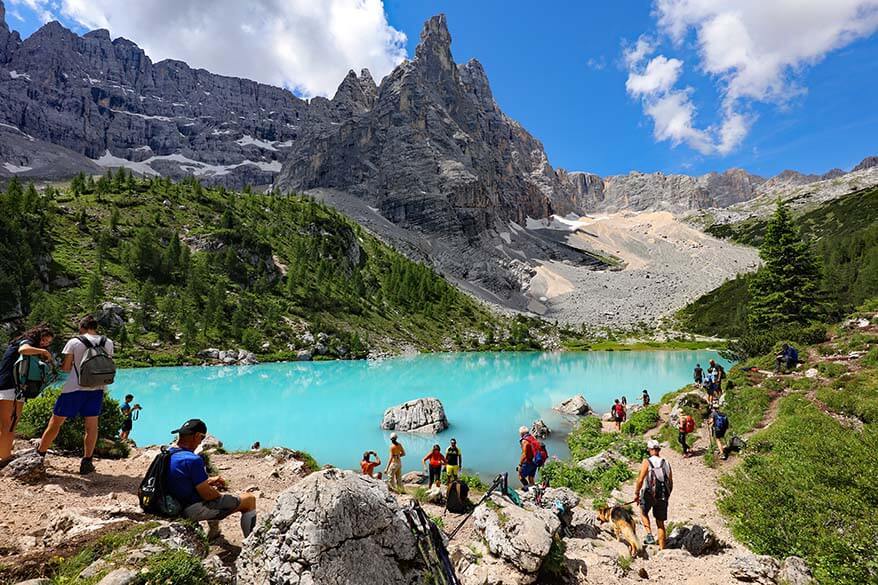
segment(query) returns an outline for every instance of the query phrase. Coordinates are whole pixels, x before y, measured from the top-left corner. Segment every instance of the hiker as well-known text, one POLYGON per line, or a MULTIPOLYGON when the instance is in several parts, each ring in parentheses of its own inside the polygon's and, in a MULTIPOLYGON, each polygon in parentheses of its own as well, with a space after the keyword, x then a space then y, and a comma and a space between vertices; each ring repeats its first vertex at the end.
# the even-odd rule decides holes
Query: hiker
POLYGON ((649 406, 650 404, 650 396, 647 390, 648 389, 644 389, 642 393, 642 399, 641 397, 643 407, 645 408, 649 406))
POLYGON ((462 455, 457 445, 456 438, 451 438, 449 446, 445 454, 447 483, 450 484, 451 482, 459 479, 459 475, 462 464, 462 455))
POLYGON ((446 460, 438 444, 434 444, 430 452, 422 460, 425 470, 428 470, 428 488, 435 484, 437 488, 441 486, 441 475, 442 469, 446 462, 446 460))
POLYGON ((122 426, 120 436, 120 440, 127 441, 133 425, 133 416, 135 412, 142 410, 142 407, 138 404, 131 404, 134 398, 132 394, 127 394, 122 405, 120 405, 120 409, 125 417, 122 426))
POLYGON ((710 370, 712 370, 714 374, 714 393, 718 399, 721 394, 722 392, 722 382, 725 376, 725 372, 723 367, 715 362, 712 358, 709 362, 710 370))
POLYGON ((647 533, 644 539, 644 544, 657 544, 652 534, 650 520, 648 515, 651 510, 657 526, 659 548, 664 550, 666 537, 665 523, 668 513, 668 501, 673 489, 673 476, 668 462, 659 455, 661 447, 658 441, 651 439, 647 442, 649 457, 643 460, 636 484, 635 491, 635 501, 640 508, 642 523, 647 533))
POLYGON ((388 485, 390 489, 399 493, 403 493, 404 489, 402 481, 402 466, 401 459, 406 453, 404 448, 398 441, 398 436, 395 432, 390 435, 391 444, 390 447, 390 454, 385 473, 388 477, 388 485))
POLYGON ((520 438, 520 443, 522 450, 518 468, 519 476, 524 491, 528 491, 529 488, 535 485, 535 477, 537 469, 537 465, 534 460, 535 456, 535 452, 529 429, 525 426, 521 426, 519 430, 520 438))
POLYGON ((37 451, 40 456, 44 457, 67 419, 82 416, 85 424, 85 432, 83 440, 83 457, 80 463, 79 474, 86 475, 95 471, 92 458, 98 436, 98 422, 102 408, 105 385, 86 386, 80 385, 80 375, 89 380, 104 372, 98 372, 90 366, 98 363, 103 370, 110 366, 115 371, 112 361, 114 346, 113 341, 98 333, 98 324, 94 317, 90 315, 82 319, 79 326, 79 335, 69 340, 62 351, 63 358, 61 369, 69 374, 53 409, 53 414, 41 438, 37 451), (92 357, 103 355, 99 360, 92 357))
POLYGON ((703 381, 703 372, 702 367, 697 363, 694 369, 694 383, 697 385, 702 385, 703 381))
POLYGON ((796 349, 785 342, 782 346, 781 353, 776 356, 775 372, 780 373, 783 371, 794 369, 798 362, 798 353, 796 349))
POLYGON ((201 419, 190 419, 171 433, 179 435, 176 446, 172 448, 168 467, 167 486, 168 493, 178 500, 183 508, 182 516, 194 521, 207 521, 209 526, 208 541, 219 537, 219 520, 237 512, 241 513, 241 529, 245 538, 251 533, 256 524, 256 499, 253 493, 245 493, 238 496, 220 492, 226 488, 226 481, 220 476, 209 477, 207 471, 204 459, 194 452, 207 434, 206 424, 201 419))
POLYGON ((377 466, 381 465, 381 461, 378 455, 375 451, 365 451, 360 464, 362 474, 372 478, 382 479, 382 472, 378 472, 377 477, 374 474, 374 470, 377 466), (371 460, 371 455, 375 455, 375 461, 371 460))
POLYGON ((687 436, 695 430, 695 422, 693 417, 689 414, 684 414, 680 417, 678 429, 678 439, 682 448, 683 456, 687 458, 690 456, 689 447, 687 443, 687 436))
POLYGON ((713 404, 715 397, 716 393, 716 381, 715 383, 716 374, 713 369, 708 369, 707 373, 704 379, 703 387, 706 392, 708 396, 708 403, 713 404))
POLYGON ((626 414, 625 411, 625 407, 621 403, 619 399, 616 399, 612 408, 612 419, 616 427, 616 431, 620 431, 622 422, 624 422, 626 414))
POLYGON ((258 440, 251 445, 251 451, 260 451, 261 449, 261 444, 258 440))
POLYGON ((24 397, 16 386, 16 381, 14 371, 17 362, 21 356, 31 356, 51 364, 53 357, 47 349, 55 337, 52 331, 46 324, 40 324, 30 329, 20 336, 9 343, 0 362, 0 467, 6 466, 11 459, 15 428, 20 417, 24 403, 24 397))
POLYGON ((721 452, 723 460, 727 460, 729 451, 727 447, 724 443, 724 438, 729 427, 729 421, 728 416, 713 407, 708 421, 711 433, 714 437, 721 452))

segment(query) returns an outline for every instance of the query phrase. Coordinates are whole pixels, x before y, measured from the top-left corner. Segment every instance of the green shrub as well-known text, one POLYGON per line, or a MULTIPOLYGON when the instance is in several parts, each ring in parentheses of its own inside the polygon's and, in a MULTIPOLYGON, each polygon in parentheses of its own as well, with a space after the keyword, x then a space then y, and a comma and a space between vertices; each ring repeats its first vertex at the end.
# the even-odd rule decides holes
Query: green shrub
POLYGON ((202 585, 209 582, 207 573, 200 559, 183 550, 167 550, 151 557, 147 562, 146 570, 139 573, 134 581, 135 585, 155 585, 162 584, 185 585, 202 585))
POLYGON ((660 419, 659 412, 660 405, 653 405, 633 413, 627 421, 621 425, 621 429, 622 433, 630 436, 640 436, 657 425, 660 419))
MULTIPOLYGON (((44 391, 39 397, 27 402, 24 407, 17 429, 18 434, 26 438, 36 438, 41 436, 49 422, 55 402, 60 394, 60 389, 55 388, 44 391)), ((107 439, 115 442, 124 419, 119 407, 119 403, 105 392, 98 430, 99 439, 107 439)), ((68 419, 62 427, 54 444, 54 448, 65 451, 81 452, 84 430, 84 420, 79 417, 72 420, 68 419)))
POLYGON ((241 335, 241 341, 244 348, 251 352, 262 352, 263 335, 258 330, 251 328, 246 328, 241 335))
POLYGON ((550 487, 566 487, 581 494, 597 497, 606 497, 622 483, 632 478, 633 474, 626 464, 619 462, 606 469, 591 471, 586 471, 570 461, 553 460, 546 463, 540 473, 540 478, 549 482, 550 487))
POLYGON ((878 421, 878 373, 874 370, 864 370, 855 376, 838 379, 833 382, 831 386, 820 388, 817 392, 817 398, 823 402, 833 411, 857 417, 866 423, 873 423, 878 421))
MULTIPOLYGON (((722 356, 732 361, 742 361, 752 358, 766 355, 775 351, 770 358, 773 366, 773 356, 781 343, 785 342, 795 345, 806 345, 822 343, 827 338, 827 326, 822 324, 811 324, 805 327, 793 326, 783 326, 770 329, 757 331, 749 330, 743 333, 738 339, 730 341, 726 349, 720 351, 722 356)), ((800 359, 807 357, 800 351, 800 359)))
POLYGON ((869 350, 867 354, 861 358, 861 365, 869 367, 878 367, 878 345, 869 350))
POLYGON ((560 536, 554 535, 550 549, 540 566, 539 573, 540 578, 537 580, 541 583, 550 583, 559 582, 564 576, 566 572, 565 558, 566 544, 560 536))
POLYGON ((307 452, 299 450, 295 450, 293 453, 293 457, 298 460, 303 462, 305 465, 305 470, 308 474, 318 470, 320 467, 316 459, 311 455, 307 452))
POLYGON ((847 372, 847 368, 844 364, 829 362, 820 362, 817 366, 817 370, 826 377, 835 378, 847 372))
POLYGON ((483 492, 487 490, 489 486, 483 482, 478 475, 463 473, 462 471, 459 476, 460 481, 464 483, 472 490, 483 492))

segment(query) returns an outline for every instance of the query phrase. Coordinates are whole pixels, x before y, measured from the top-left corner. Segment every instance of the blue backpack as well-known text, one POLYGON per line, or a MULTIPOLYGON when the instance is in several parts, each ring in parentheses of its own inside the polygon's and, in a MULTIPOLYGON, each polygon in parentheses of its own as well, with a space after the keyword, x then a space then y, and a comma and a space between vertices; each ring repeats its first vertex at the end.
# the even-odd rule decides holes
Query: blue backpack
POLYGON ((52 370, 50 366, 35 356, 30 356, 20 355, 13 367, 13 377, 15 382, 16 392, 16 398, 27 400, 35 398, 48 386, 52 379, 52 370))
POLYGON ((728 429, 729 424, 728 417, 722 413, 716 412, 713 416, 713 424, 715 432, 723 432, 728 429))

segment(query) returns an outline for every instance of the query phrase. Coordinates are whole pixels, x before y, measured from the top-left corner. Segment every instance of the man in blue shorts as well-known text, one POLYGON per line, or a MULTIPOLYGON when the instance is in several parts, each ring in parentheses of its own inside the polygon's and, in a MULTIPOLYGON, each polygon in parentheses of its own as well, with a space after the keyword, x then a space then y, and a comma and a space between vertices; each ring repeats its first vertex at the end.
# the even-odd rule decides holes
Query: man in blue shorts
POLYGON ((207 521, 209 526, 208 539, 212 540, 220 535, 218 521, 236 512, 241 512, 241 528, 245 538, 251 533, 256 523, 256 500, 254 494, 248 493, 237 496, 219 491, 227 486, 225 482, 220 476, 209 477, 203 458, 194 452, 207 434, 206 424, 199 419, 190 419, 179 428, 171 432, 179 435, 177 445, 170 450, 171 454, 167 479, 167 490, 183 505, 183 516, 194 521, 207 521))
POLYGON ((112 358, 114 351, 113 341, 97 333, 98 324, 94 317, 88 316, 81 320, 79 330, 80 335, 69 340, 62 351, 63 359, 61 369, 69 374, 55 404, 52 417, 42 436, 38 450, 39 455, 44 456, 57 436, 63 424, 68 418, 83 417, 85 425, 85 433, 83 443, 83 457, 80 463, 80 474, 85 475, 95 471, 92 458, 98 436, 98 423, 101 412, 105 386, 84 388, 79 385, 78 367, 88 348, 79 338, 84 338, 97 347, 103 340, 103 349, 112 358))

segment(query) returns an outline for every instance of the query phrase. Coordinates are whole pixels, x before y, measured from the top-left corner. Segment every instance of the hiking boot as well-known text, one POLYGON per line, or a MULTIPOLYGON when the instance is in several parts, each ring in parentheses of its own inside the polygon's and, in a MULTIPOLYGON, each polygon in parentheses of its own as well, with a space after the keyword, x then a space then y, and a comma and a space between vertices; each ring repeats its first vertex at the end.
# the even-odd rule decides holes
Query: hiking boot
POLYGON ((80 464, 79 475, 87 475, 92 473, 96 471, 93 463, 91 458, 83 458, 80 464))
POLYGON ((656 541, 652 533, 647 533, 647 534, 644 539, 644 544, 647 545, 655 545, 656 541))
POLYGON ((218 521, 208 521, 208 528, 207 538, 208 542, 213 542, 221 537, 221 533, 220 526, 218 521))

